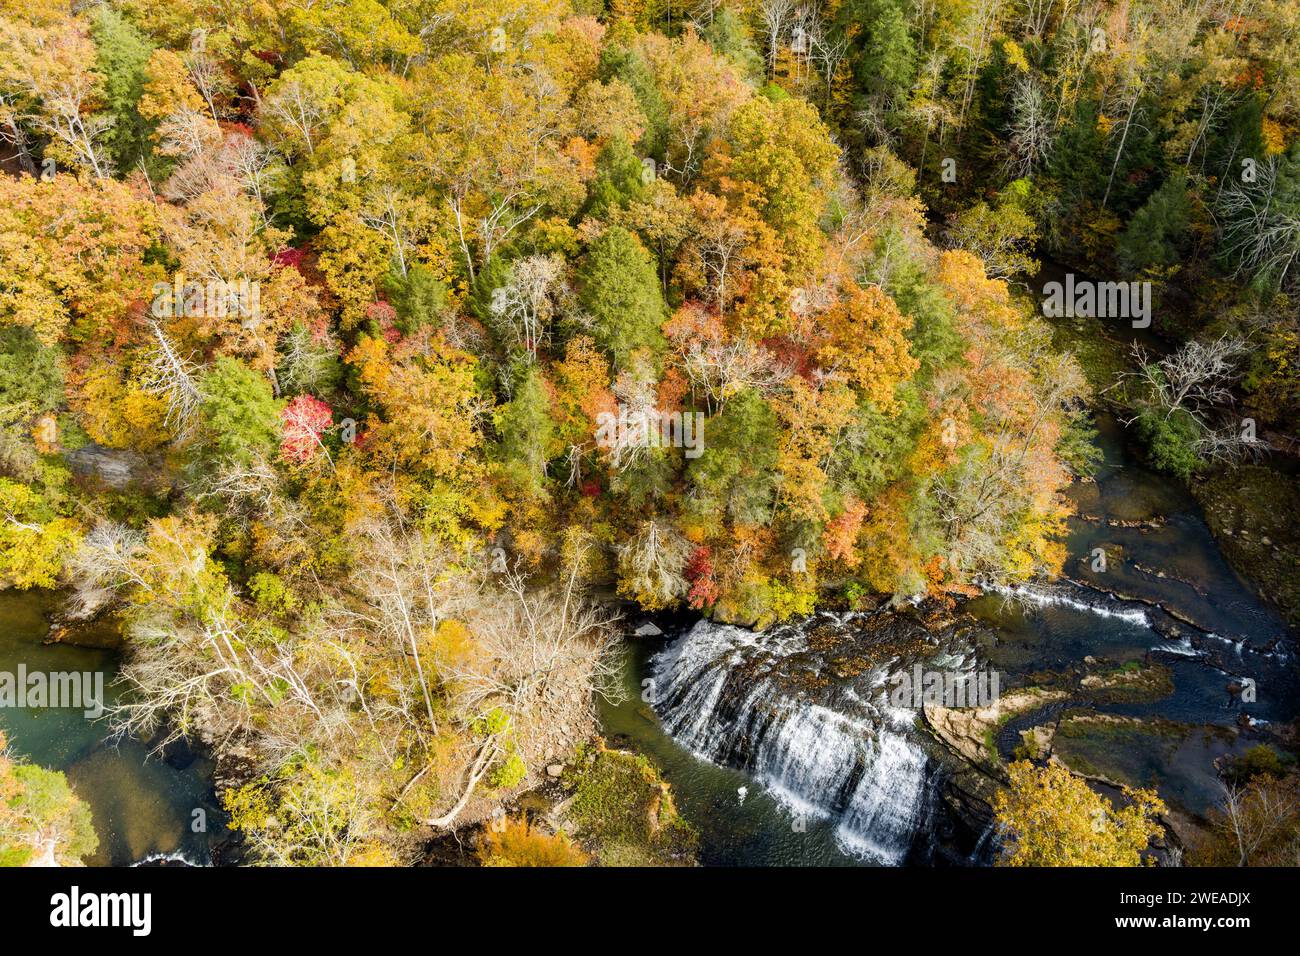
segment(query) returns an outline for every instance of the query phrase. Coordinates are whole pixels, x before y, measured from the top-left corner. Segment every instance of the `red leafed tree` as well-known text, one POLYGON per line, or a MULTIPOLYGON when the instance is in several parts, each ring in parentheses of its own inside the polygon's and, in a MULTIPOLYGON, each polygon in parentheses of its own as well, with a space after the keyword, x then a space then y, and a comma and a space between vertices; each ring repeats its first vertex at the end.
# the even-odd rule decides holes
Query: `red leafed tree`
POLYGON ((687 597, 691 609, 700 610, 716 603, 720 595, 720 590, 716 581, 711 551, 708 546, 698 546, 691 554, 683 571, 684 576, 691 585, 687 597))
POLYGON ((305 254, 304 250, 292 247, 285 247, 275 254, 272 261, 274 267, 290 267, 302 271, 305 254))
POLYGON ((310 460, 321 446, 320 434, 332 424, 332 410, 327 404, 310 395, 300 395, 293 398, 282 411, 283 429, 280 451, 285 460, 295 464, 302 464, 310 460))
POLYGON ((390 344, 394 344, 401 339, 401 332, 395 325, 397 314, 395 308, 385 300, 379 300, 368 305, 366 312, 367 318, 375 322, 384 339, 390 344))

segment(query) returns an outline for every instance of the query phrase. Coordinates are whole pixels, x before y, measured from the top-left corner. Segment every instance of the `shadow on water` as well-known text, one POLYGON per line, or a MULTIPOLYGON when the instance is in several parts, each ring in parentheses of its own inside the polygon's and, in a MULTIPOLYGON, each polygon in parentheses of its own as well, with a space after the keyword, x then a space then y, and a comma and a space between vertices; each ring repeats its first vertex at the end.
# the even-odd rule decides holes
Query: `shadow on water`
MULTIPOLYGON (((224 835, 223 814, 214 798, 211 762, 180 748, 162 758, 150 755, 144 743, 131 739, 115 743, 109 740, 107 721, 87 718, 81 708, 29 708, 0 707, 0 723, 14 752, 37 764, 65 772, 74 790, 91 808, 100 848, 86 863, 94 865, 125 865, 158 860, 204 864, 211 862, 213 843, 224 835)), ((17 673, 20 664, 30 671, 102 673, 107 704, 113 704, 119 691, 112 683, 119 666, 119 653, 110 647, 90 647, 42 643, 48 632, 47 615, 53 610, 57 597, 49 592, 0 592, 0 672, 17 673)))

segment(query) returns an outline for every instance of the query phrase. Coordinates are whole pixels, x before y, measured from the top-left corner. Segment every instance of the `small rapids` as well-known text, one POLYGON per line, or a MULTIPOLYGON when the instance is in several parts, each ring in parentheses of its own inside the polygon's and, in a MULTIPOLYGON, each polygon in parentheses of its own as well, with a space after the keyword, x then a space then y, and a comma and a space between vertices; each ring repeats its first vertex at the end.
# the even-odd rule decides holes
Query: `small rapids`
POLYGON ((903 864, 924 837, 931 812, 934 770, 925 752, 910 738, 916 712, 889 705, 889 675, 925 656, 933 666, 970 667, 972 655, 950 652, 936 657, 935 639, 919 623, 889 614, 883 628, 864 620, 851 622, 808 620, 759 632, 702 620, 650 661, 655 705, 665 730, 682 746, 713 763, 745 770, 798 821, 813 818, 833 821, 836 841, 846 853, 880 864, 903 864))
POLYGON ((184 852, 174 851, 165 853, 152 853, 131 864, 131 867, 176 867, 203 868, 212 864, 201 862, 184 852))
POLYGON ((1139 626, 1150 627, 1150 619, 1145 611, 1139 608, 1123 606, 1120 602, 1101 603, 1084 601, 1063 593, 1059 588, 1051 590, 1041 587, 988 585, 985 590, 1017 601, 1040 607, 1061 607, 1127 622, 1139 626))
POLYGON ((1162 641, 1150 647, 1153 652, 1183 657, 1213 659, 1225 672, 1232 661, 1240 662, 1247 655, 1284 665, 1288 659, 1287 643, 1279 641, 1251 644, 1245 636, 1225 636, 1177 615, 1158 602, 1147 602, 1147 606, 1140 606, 1138 601, 1115 596, 1090 583, 1064 580, 1051 585, 983 586, 987 594, 999 596, 1008 602, 1039 611, 1058 609, 1115 620, 1159 637, 1162 641), (1222 650, 1231 651, 1231 658, 1219 659, 1222 650))

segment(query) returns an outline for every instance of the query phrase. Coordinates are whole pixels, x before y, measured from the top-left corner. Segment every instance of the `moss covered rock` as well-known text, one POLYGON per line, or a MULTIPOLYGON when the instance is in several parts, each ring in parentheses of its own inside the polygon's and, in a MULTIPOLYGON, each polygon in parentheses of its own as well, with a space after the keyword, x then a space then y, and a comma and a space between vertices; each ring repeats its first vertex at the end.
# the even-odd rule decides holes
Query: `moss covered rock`
POLYGON ((565 815, 602 866, 643 866, 694 865, 698 841, 696 830, 677 813, 670 787, 644 756, 625 751, 607 749, 601 740, 580 750, 574 764, 566 770, 562 784, 573 793, 566 803, 565 815))

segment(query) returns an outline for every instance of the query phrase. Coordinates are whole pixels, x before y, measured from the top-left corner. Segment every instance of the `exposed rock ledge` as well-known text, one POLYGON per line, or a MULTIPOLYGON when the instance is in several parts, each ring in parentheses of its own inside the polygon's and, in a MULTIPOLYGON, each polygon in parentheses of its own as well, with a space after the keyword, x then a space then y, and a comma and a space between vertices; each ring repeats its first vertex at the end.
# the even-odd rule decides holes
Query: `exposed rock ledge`
POLYGON ((133 451, 109 448, 93 443, 66 454, 66 458, 73 471, 81 476, 97 480, 112 489, 121 490, 134 483, 146 483, 155 476, 148 460, 143 456, 133 451))
POLYGON ((1037 688, 1009 691, 988 707, 957 709, 934 704, 925 704, 922 711, 926 724, 944 744, 973 764, 981 766, 997 760, 997 752, 990 752, 988 743, 1006 721, 1017 714, 1065 699, 1069 695, 1066 691, 1037 688))

